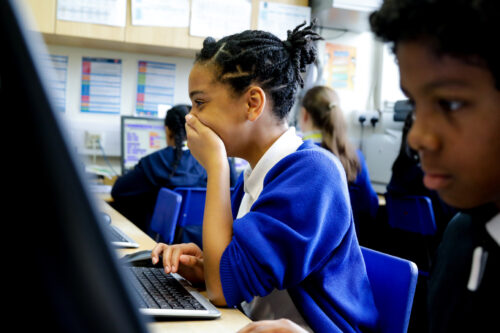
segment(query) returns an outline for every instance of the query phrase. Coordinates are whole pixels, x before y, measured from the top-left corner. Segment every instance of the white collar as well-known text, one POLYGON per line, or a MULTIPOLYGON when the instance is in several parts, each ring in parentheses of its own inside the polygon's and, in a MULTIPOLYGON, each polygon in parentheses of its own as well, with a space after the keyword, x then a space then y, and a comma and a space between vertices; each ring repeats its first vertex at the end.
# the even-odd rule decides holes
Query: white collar
POLYGON ((297 136, 294 127, 290 127, 287 131, 282 134, 264 154, 258 162, 253 170, 249 164, 244 172, 244 191, 251 196, 253 202, 256 200, 262 191, 264 179, 269 170, 282 159, 288 155, 296 151, 301 144, 303 143, 301 138, 297 136))
POLYGON ((490 235, 496 242, 500 247, 500 213, 499 213, 488 222, 486 224, 486 229, 490 235))

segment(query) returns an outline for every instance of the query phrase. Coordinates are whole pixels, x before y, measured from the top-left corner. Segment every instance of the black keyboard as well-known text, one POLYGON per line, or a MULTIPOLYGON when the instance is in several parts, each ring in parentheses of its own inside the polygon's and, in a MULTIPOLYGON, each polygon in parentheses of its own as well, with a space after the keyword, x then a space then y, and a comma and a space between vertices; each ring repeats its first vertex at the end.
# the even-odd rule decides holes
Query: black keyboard
POLYGON ((205 310, 205 307, 199 303, 197 299, 190 294, 173 276, 164 272, 162 268, 142 267, 129 267, 135 278, 133 282, 138 295, 140 308, 161 309, 171 309, 194 310, 205 310))

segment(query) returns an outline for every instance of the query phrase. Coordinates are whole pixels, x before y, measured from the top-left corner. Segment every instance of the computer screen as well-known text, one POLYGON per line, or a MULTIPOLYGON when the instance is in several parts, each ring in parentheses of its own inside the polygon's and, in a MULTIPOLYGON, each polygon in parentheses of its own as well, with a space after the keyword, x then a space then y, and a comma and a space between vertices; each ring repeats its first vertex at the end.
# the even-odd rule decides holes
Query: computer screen
POLYGON ((2 232, 8 243, 3 262, 4 303, 7 308, 4 322, 22 331, 65 332, 146 332, 145 320, 139 313, 133 292, 106 234, 99 215, 97 200, 90 195, 76 156, 70 147, 67 131, 54 108, 55 103, 47 84, 48 80, 41 61, 47 53, 40 34, 26 31, 25 8, 19 8, 23 2, 16 0, 0 0, 0 43, 2 50, 0 57, 0 99, 5 123, 11 128, 1 132, 10 132, 1 141, 8 143, 3 151, 5 176, 3 188, 8 202, 4 202, 2 232), (22 127, 18 125, 22 118, 22 127))
POLYGON ((134 168, 141 158, 158 150, 166 147, 166 136, 164 123, 164 119, 156 118, 137 117, 129 116, 121 116, 121 159, 122 175, 134 168))

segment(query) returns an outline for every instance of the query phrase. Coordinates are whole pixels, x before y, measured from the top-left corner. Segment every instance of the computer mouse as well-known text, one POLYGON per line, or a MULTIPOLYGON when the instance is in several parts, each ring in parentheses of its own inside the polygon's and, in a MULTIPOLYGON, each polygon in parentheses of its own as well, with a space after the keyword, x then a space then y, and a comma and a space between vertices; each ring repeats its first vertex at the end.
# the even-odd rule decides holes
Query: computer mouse
POLYGON ((108 213, 101 212, 101 214, 103 221, 107 224, 111 224, 111 219, 110 215, 106 214, 108 213))
POLYGON ((153 265, 151 258, 151 250, 143 250, 132 253, 126 255, 121 258, 122 261, 129 264, 130 265, 138 267, 143 267, 147 266, 150 267, 157 266, 161 267, 162 266, 162 262, 161 257, 159 261, 156 265, 153 265))

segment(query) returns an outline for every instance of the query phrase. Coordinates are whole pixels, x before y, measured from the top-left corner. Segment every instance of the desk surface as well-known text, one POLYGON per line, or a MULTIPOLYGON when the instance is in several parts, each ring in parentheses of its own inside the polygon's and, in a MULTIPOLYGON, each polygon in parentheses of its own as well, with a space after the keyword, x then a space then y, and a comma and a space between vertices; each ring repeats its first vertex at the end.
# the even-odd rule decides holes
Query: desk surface
MULTIPOLYGON (((219 333, 229 332, 233 333, 250 323, 249 319, 237 309, 219 308, 222 314, 220 318, 211 320, 198 320, 194 321, 186 320, 179 321, 167 320, 153 322, 147 325, 152 332, 171 332, 188 333, 197 332, 212 333, 210 332, 219 333)), ((141 250, 147 250, 151 249, 156 245, 155 241, 105 202, 103 202, 101 209, 110 215, 113 224, 117 226, 124 232, 131 237, 138 243, 140 247, 136 249, 119 249, 119 255, 123 255, 141 250)))

